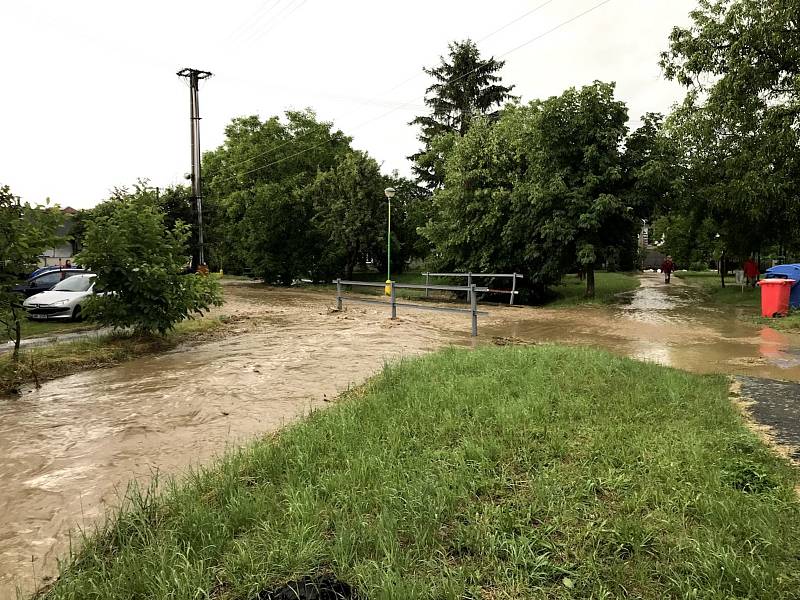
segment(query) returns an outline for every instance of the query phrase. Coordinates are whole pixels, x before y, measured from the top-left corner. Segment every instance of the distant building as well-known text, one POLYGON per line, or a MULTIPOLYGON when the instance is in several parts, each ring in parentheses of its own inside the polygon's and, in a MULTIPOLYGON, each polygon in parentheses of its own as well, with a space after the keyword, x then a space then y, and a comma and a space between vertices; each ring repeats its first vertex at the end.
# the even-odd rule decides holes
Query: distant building
POLYGON ((642 260, 642 270, 655 269, 659 269, 666 256, 660 252, 658 248, 664 240, 658 241, 654 240, 655 234, 652 226, 648 222, 643 220, 641 229, 638 236, 638 243, 642 260))
POLYGON ((64 221, 57 231, 57 236, 63 238, 61 243, 52 248, 45 250, 40 256, 40 266, 46 266, 63 264, 68 260, 72 261, 73 257, 77 252, 77 244, 72 238, 71 234, 75 226, 75 215, 79 212, 71 207, 65 207, 61 211, 64 216, 64 221))

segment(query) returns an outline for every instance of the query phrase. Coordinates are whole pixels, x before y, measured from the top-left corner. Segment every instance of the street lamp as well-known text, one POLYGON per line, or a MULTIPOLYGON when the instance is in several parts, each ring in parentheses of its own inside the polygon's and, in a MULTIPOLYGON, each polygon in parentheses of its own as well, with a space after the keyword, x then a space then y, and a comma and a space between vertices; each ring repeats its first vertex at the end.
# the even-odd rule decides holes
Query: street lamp
POLYGON ((391 279, 390 275, 391 263, 391 199, 396 195, 396 189, 389 187, 384 190, 385 195, 388 200, 388 215, 387 238, 387 279, 386 283, 390 285, 391 279))

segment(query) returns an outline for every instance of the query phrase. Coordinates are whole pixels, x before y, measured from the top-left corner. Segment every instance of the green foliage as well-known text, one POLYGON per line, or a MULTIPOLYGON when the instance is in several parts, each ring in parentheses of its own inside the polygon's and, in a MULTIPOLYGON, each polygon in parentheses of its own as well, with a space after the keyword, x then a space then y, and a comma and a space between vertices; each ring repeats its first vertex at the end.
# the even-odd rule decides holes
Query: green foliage
POLYGON ((13 340, 15 344, 14 356, 17 355, 21 338, 21 320, 25 314, 21 305, 22 297, 11 291, 15 283, 33 270, 37 265, 39 256, 46 248, 54 246, 57 240, 56 232, 58 227, 63 221, 63 216, 57 208, 38 208, 18 201, 8 186, 0 186, 0 338, 13 340))
POLYGON ((335 166, 339 157, 349 152, 350 139, 340 131, 334 131, 330 123, 319 122, 312 111, 288 111, 285 124, 276 116, 263 122, 256 116, 234 119, 226 129, 226 142, 204 156, 204 170, 206 186, 206 205, 213 218, 209 224, 207 236, 211 254, 226 272, 239 273, 250 271, 269 282, 289 285, 297 277, 309 277, 325 269, 326 251, 323 237, 314 225, 314 202, 307 189, 314 181, 318 172, 328 171, 335 166))
POLYGON ((633 273, 619 273, 599 271, 596 274, 596 292, 594 298, 587 299, 585 293, 585 281, 581 280, 579 276, 572 274, 565 275, 558 285, 551 287, 556 297, 546 305, 550 307, 569 307, 588 304, 609 304, 620 303, 619 295, 636 290, 641 285, 638 276, 633 273))
POLYGON ((661 56, 666 76, 691 87, 686 99, 669 118, 668 127, 684 161, 686 176, 684 196, 675 208, 695 225, 710 217, 717 226, 723 248, 740 259, 767 246, 776 246, 780 255, 800 244, 800 210, 796 182, 800 173, 800 134, 796 125, 800 109, 800 60, 797 3, 791 0, 703 0, 692 14, 693 24, 687 28, 675 28, 670 37, 670 49, 661 56))
POLYGON ((414 171, 420 181, 432 188, 442 185, 445 177, 443 168, 444 154, 440 143, 435 141, 438 136, 465 136, 475 118, 482 116, 492 118, 498 116, 498 108, 505 102, 514 98, 510 93, 514 86, 507 87, 500 84, 501 79, 496 73, 506 64, 493 58, 482 59, 476 44, 469 39, 449 44, 448 58, 440 57, 440 64, 432 68, 424 68, 424 72, 436 81, 426 91, 425 103, 431 110, 430 115, 416 117, 411 124, 421 125, 420 141, 424 146, 422 150, 409 158, 415 162, 414 171))
POLYGON ((84 238, 84 248, 76 258, 77 262, 97 273, 97 288, 111 293, 94 297, 87 305, 84 312, 86 318, 115 327, 130 327, 139 332, 166 332, 183 320, 221 303, 219 284, 212 278, 199 275, 180 275, 188 259, 187 253, 188 227, 178 220, 171 229, 165 226, 165 216, 148 192, 137 189, 133 194, 116 195, 100 210, 95 212, 88 224, 84 238))
POLYGON ((702 264, 705 270, 710 260, 719 260, 722 252, 722 244, 716 236, 719 232, 719 226, 712 217, 705 216, 700 210, 674 210, 655 220, 653 227, 656 239, 664 238, 664 245, 658 249, 664 254, 672 255, 675 263, 682 266, 702 264))
POLYGON ((507 107, 498 121, 476 120, 467 134, 456 142, 447 160, 445 185, 433 194, 435 218, 424 228, 442 268, 482 271, 525 272, 526 283, 538 295, 576 265, 587 271, 587 295, 593 296, 593 269, 604 260, 622 264, 621 255, 635 256, 635 233, 639 222, 628 205, 627 181, 621 148, 626 132, 627 111, 623 103, 614 99, 614 85, 597 82, 579 89, 572 88, 560 96, 522 106, 507 107))
POLYGON ((385 179, 381 174, 377 162, 362 152, 355 151, 342 156, 331 170, 319 173, 307 192, 312 198, 315 214, 313 220, 324 240, 327 250, 325 257, 327 264, 321 269, 330 274, 335 273, 338 265, 344 265, 345 278, 351 279, 354 268, 367 255, 375 256, 385 253, 387 221, 386 199, 384 195, 385 179))
POLYGON ((800 584, 800 506, 795 491, 797 473, 748 432, 731 401, 726 378, 694 375, 593 350, 549 346, 449 350, 387 367, 379 377, 308 420, 228 454, 220 463, 191 474, 182 482, 161 482, 149 490, 130 490, 128 507, 88 539, 41 599, 51 600, 86 598, 258 598, 263 591, 324 569, 357 588, 365 597, 392 600, 488 598, 614 598, 793 599, 800 584))
POLYGON ((226 143, 205 155, 207 230, 207 248, 214 264, 231 273, 251 272, 270 283, 291 285, 298 277, 321 281, 336 275, 347 275, 369 256, 379 264, 385 260, 387 214, 384 188, 391 185, 399 191, 392 204, 393 271, 399 272, 407 260, 427 253, 427 247, 416 230, 427 221, 428 192, 399 176, 384 177, 374 159, 350 148, 350 139, 327 123, 317 121, 313 111, 295 112, 289 111, 284 122, 274 117, 262 123, 257 117, 235 119, 226 130, 226 143))

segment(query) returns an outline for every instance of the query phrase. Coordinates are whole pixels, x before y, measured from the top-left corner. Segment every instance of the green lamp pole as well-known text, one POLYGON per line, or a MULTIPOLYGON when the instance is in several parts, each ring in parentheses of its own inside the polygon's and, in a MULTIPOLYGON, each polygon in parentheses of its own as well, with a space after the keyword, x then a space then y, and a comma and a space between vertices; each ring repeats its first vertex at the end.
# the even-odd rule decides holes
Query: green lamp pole
POLYGON ((391 200, 394 196, 396 192, 395 188, 389 187, 384 190, 384 192, 388 200, 388 215, 387 238, 387 285, 391 280, 390 274, 391 266, 391 200))

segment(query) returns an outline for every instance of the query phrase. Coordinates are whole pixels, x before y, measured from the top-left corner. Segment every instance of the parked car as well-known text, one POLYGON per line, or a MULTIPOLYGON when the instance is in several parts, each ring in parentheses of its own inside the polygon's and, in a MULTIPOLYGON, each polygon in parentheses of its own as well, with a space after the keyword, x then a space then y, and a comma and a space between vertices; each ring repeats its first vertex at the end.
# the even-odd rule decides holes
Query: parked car
POLYGON ((20 293, 27 297, 49 290, 58 283, 68 278, 78 275, 87 274, 87 270, 75 268, 63 268, 40 272, 31 277, 24 283, 14 287, 13 291, 20 293))
POLYGON ((39 320, 60 319, 66 319, 81 320, 81 304, 94 294, 96 274, 83 273, 74 275, 57 283, 51 290, 36 294, 26 299, 23 304, 29 319, 39 320))

